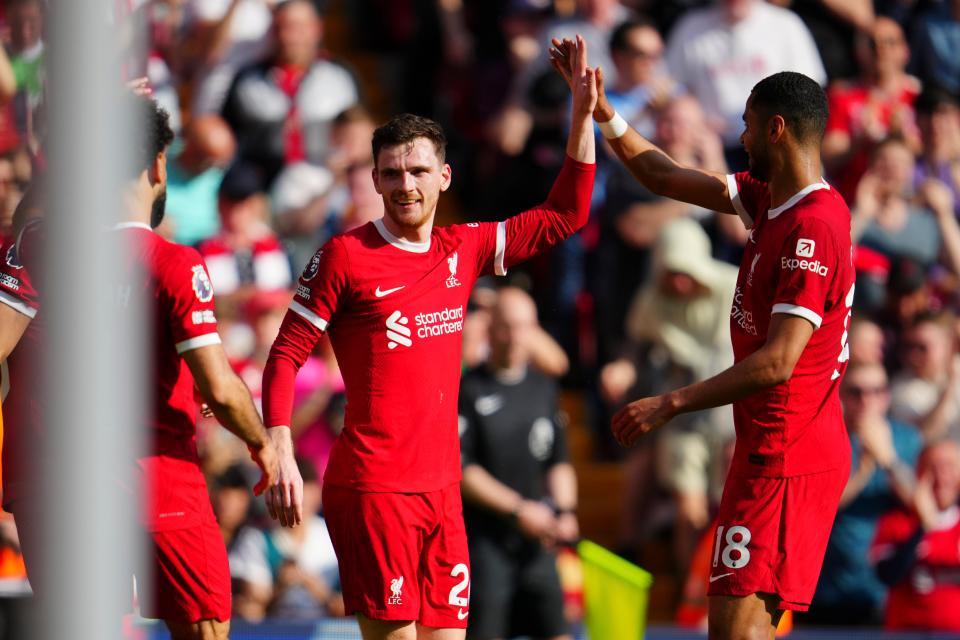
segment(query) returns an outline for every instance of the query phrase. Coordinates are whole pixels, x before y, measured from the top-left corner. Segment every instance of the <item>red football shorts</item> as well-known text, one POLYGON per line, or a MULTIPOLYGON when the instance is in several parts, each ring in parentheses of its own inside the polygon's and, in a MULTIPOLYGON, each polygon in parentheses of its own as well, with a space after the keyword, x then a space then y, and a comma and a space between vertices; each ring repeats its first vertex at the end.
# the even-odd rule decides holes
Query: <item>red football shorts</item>
POLYGON ((433 628, 466 628, 469 608, 469 556, 463 519, 459 483, 434 492, 411 494, 361 492, 325 485, 323 491, 324 514, 339 563, 343 596, 348 614, 358 613, 375 620, 415 621, 433 628))
POLYGON ((842 491, 849 477, 849 468, 843 468, 827 472, 787 478, 771 478, 732 476, 727 478, 718 515, 708 595, 745 596, 757 593, 776 594, 780 599, 779 608, 806 612, 814 594, 828 541, 842 491))
POLYGON ((189 623, 210 619, 226 621, 231 618, 231 581, 227 554, 223 539, 216 522, 211 519, 193 527, 151 533, 152 589, 141 583, 141 604, 143 617, 189 623))

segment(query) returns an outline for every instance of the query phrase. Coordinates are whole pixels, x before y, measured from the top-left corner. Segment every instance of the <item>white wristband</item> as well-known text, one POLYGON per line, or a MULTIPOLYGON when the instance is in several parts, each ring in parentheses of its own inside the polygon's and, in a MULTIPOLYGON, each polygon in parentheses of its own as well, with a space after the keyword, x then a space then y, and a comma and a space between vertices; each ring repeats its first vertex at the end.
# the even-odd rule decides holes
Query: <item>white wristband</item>
POLYGON ((598 123, 599 128, 606 139, 615 139, 624 135, 627 131, 629 127, 628 123, 622 118, 619 113, 615 112, 613 118, 606 122, 598 123))

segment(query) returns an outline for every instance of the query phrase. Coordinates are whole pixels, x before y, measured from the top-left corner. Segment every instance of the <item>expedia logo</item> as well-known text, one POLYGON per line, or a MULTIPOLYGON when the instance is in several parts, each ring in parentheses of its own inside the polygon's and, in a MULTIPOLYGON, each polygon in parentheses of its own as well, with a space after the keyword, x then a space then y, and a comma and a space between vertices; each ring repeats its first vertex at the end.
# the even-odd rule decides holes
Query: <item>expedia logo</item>
POLYGON ((829 268, 821 263, 819 260, 811 261, 794 258, 781 257, 781 269, 786 270, 803 270, 812 272, 825 277, 829 272, 829 268))

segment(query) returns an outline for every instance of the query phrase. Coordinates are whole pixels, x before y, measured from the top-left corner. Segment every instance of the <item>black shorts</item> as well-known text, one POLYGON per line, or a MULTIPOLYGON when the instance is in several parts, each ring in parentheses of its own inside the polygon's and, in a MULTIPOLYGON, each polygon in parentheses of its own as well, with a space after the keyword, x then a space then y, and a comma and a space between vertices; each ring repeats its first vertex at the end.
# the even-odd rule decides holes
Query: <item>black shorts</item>
POLYGON ((467 637, 471 640, 486 640, 519 636, 551 637, 570 633, 564 616, 563 597, 554 554, 531 542, 508 544, 480 535, 472 535, 468 531, 468 538, 472 571, 469 624, 467 637))

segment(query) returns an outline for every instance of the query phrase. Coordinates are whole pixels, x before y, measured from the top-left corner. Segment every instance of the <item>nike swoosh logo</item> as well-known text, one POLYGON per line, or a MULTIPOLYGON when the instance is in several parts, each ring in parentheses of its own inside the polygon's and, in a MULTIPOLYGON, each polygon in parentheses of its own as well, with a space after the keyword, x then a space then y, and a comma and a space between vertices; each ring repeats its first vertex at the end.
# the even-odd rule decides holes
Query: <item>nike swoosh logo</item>
POLYGON ((375 296, 379 298, 383 297, 400 290, 405 288, 405 285, 385 290, 381 290, 379 285, 375 291, 375 296))
POLYGON ((468 610, 467 612, 466 612, 461 609, 460 609, 457 614, 459 620, 463 620, 466 619, 469 614, 468 610))
POLYGON ((709 578, 709 582, 712 583, 722 578, 727 577, 734 574, 732 573, 734 572, 727 572, 729 573, 722 574, 715 576, 711 575, 709 578))

